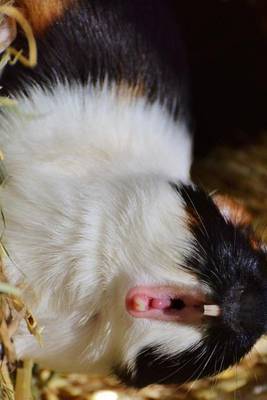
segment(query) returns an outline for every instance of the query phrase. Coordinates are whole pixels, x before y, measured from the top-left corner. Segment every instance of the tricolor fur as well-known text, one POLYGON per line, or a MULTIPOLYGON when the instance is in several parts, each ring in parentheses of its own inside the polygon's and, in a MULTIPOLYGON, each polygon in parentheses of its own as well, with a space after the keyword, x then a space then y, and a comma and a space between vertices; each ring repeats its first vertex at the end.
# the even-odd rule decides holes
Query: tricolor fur
MULTIPOLYGON (((37 67, 31 71, 20 66, 6 67, 1 82, 5 93, 17 99, 18 109, 2 110, 0 148, 4 154, 8 178, 0 193, 0 200, 5 218, 4 243, 11 257, 6 260, 6 274, 12 283, 20 285, 25 300, 43 328, 44 346, 40 347, 23 327, 15 339, 18 357, 32 357, 42 365, 61 370, 101 373, 116 372, 124 381, 136 386, 142 386, 153 382, 178 383, 217 372, 240 359, 266 330, 265 305, 267 301, 266 258, 260 245, 253 246, 251 229, 236 218, 228 218, 227 204, 215 200, 191 184, 190 177, 192 139, 186 78, 187 74, 180 39, 167 2, 153 0, 135 1, 80 0, 70 6, 63 2, 59 13, 37 29, 34 14, 30 13, 37 37, 39 60, 37 67), (222 313, 217 319, 205 318, 191 322, 166 321, 162 311, 158 310, 159 318, 134 318, 132 310, 127 309, 127 295, 134 288, 144 288, 185 292, 195 299, 197 293, 220 307, 222 313), (258 315, 255 323, 249 320, 251 313, 258 315)), ((24 37, 19 35, 15 44, 17 48, 24 44, 24 37)), ((32 7, 31 2, 22 1, 23 7, 32 7)))

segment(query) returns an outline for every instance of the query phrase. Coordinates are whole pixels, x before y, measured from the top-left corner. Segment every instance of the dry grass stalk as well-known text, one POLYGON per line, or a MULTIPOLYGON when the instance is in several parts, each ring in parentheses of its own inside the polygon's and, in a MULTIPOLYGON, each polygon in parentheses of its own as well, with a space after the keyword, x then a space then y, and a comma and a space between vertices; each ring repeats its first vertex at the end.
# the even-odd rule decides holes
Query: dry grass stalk
MULTIPOLYGON (((21 321, 24 319, 27 325, 29 332, 35 336, 40 340, 40 331, 37 323, 35 319, 20 297, 20 290, 12 286, 8 283, 3 270, 3 259, 8 256, 7 252, 1 241, 0 236, 0 343, 1 347, 0 382, 0 399, 7 400, 19 399, 20 400, 31 400, 31 380, 32 360, 25 361, 23 368, 19 368, 17 371, 16 389, 14 395, 14 390, 12 382, 9 375, 9 370, 15 368, 16 356, 14 345, 12 338, 18 329, 21 321)), ((6 171, 1 172, 1 168, 4 157, 1 152, 0 157, 0 174, 3 178, 0 182, 3 186, 6 176, 6 171)), ((5 227, 5 221, 3 212, 1 211, 3 222, 3 230, 5 227)))
MULTIPOLYGON (((32 68, 36 66, 37 62, 37 48, 36 43, 31 26, 21 12, 17 8, 13 6, 14 1, 10 0, 0 0, 0 53, 4 52, 0 60, 0 70, 4 68, 7 63, 14 65, 19 60, 24 66, 32 68), (17 23, 21 26, 27 40, 29 49, 29 54, 28 58, 23 55, 23 50, 17 50, 11 46, 10 46, 16 37, 17 33, 17 23)), ((9 107, 17 104, 15 100, 4 96, 0 96, 0 106, 9 107)))
MULTIPOLYGON (((27 67, 35 67, 37 63, 37 48, 36 43, 31 26, 30 25, 23 15, 18 9, 13 6, 8 4, 3 4, 5 5, 0 5, 0 14, 1 14, 10 18, 14 26, 15 21, 20 25, 24 32, 28 42, 29 50, 29 56, 28 58, 22 55, 22 50, 19 51, 12 47, 8 46, 4 54, 4 58, 7 55, 11 64, 19 60, 21 63, 27 67), (14 59, 12 61, 10 56, 14 56, 14 59)), ((14 35, 15 28, 12 33, 12 27, 9 31, 11 36, 10 40, 12 41, 12 37, 16 35, 14 35)))
POLYGON ((17 295, 19 293, 18 289, 10 286, 6 281, 6 279, 3 273, 2 264, 3 255, 0 258, 1 263, 0 268, 0 338, 2 353, 2 360, 0 366, 0 398, 4 400, 9 400, 13 399, 18 400, 31 400, 31 381, 32 361, 28 360, 24 361, 23 368, 17 368, 15 396, 12 382, 9 375, 9 370, 14 368, 16 360, 16 354, 12 338, 19 326, 23 318, 27 324, 29 331, 34 334, 38 335, 38 326, 35 319, 17 295))
POLYGON ((31 360, 24 360, 22 368, 18 367, 16 376, 15 395, 15 400, 32 400, 32 393, 31 389, 32 375, 33 361, 31 360))
MULTIPOLYGON (((16 390, 14 395, 14 388, 9 373, 10 367, 14 366, 16 359, 15 349, 12 338, 16 332, 22 319, 24 319, 30 332, 38 337, 40 336, 37 323, 32 314, 25 306, 21 300, 19 290, 10 286, 7 281, 3 272, 3 258, 7 255, 0 238, 0 333, 1 353, 0 376, 0 398, 4 400, 31 400, 31 379, 32 361, 28 360, 24 362, 24 367, 17 372, 16 390)), ((13 6, 14 0, 0 0, 0 52, 4 52, 0 61, 0 70, 8 63, 13 64, 19 61, 26 67, 34 67, 37 63, 37 51, 36 42, 30 25, 20 11, 13 6), (29 54, 28 58, 23 55, 21 50, 19 51, 10 46, 16 37, 17 31, 17 24, 19 24, 24 32, 28 42, 29 54)), ((4 184, 6 177, 6 173, 3 162, 4 157, 0 151, 0 185, 4 184)), ((7 97, 0 96, 0 106, 12 106, 16 105, 16 101, 7 97)), ((1 214, 3 221, 3 226, 5 227, 4 215, 1 208, 1 214)))
POLYGON ((14 400, 14 393, 13 384, 10 377, 9 372, 8 366, 6 360, 3 360, 1 364, 0 375, 0 391, 1 399, 4 400, 14 400))
MULTIPOLYGON (((14 389, 9 374, 9 369, 14 369, 16 359, 16 355, 14 345, 12 338, 19 326, 23 318, 26 321, 29 331, 37 335, 38 331, 38 326, 35 319, 17 295, 19 289, 11 287, 7 283, 3 273, 2 264, 3 254, 0 258, 1 263, 0 268, 0 339, 2 352, 1 356, 2 360, 0 366, 0 398, 4 400, 14 399, 14 389)), ((24 400, 30 400, 31 386, 31 379, 32 361, 30 360, 26 360, 22 369, 18 368, 17 373, 15 399, 24 400)))

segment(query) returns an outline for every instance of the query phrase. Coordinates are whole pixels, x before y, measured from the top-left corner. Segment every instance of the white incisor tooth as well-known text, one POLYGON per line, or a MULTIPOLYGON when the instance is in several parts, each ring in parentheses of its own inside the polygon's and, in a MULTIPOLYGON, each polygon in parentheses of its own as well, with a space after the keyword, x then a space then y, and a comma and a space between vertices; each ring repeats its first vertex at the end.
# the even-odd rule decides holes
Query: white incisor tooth
POLYGON ((221 311, 219 306, 214 304, 215 305, 204 305, 204 310, 203 314, 206 316, 209 316, 216 317, 220 315, 221 311))
POLYGON ((146 311, 147 308, 146 301, 140 297, 136 297, 138 298, 135 298, 134 302, 135 310, 138 311, 143 312, 141 311, 146 311))

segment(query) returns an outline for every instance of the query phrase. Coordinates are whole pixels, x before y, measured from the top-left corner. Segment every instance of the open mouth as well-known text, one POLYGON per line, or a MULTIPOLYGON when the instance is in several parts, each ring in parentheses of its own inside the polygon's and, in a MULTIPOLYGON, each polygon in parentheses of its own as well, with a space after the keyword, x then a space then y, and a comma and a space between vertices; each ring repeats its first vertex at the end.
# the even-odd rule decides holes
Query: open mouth
POLYGON ((133 317, 166 321, 171 321, 190 324, 200 324, 204 316, 211 316, 215 317, 220 314, 220 310, 219 306, 213 304, 209 304, 205 294, 195 289, 189 289, 184 287, 178 288, 167 286, 148 287, 144 286, 140 286, 130 289, 126 297, 126 308, 129 314, 133 317))

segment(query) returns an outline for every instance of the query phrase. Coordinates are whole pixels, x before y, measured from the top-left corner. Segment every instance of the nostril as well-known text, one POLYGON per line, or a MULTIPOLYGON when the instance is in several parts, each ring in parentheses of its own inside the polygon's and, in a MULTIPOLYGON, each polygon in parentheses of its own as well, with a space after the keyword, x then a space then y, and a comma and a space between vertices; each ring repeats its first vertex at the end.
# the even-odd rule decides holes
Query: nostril
POLYGON ((242 293, 241 297, 240 298, 240 305, 241 313, 245 315, 247 314, 251 317, 253 315, 253 311, 255 304, 255 299, 256 301, 255 295, 254 295, 247 293, 242 293))
POLYGON ((222 312, 221 316, 224 324, 232 329, 236 332, 240 330, 241 314, 242 314, 241 309, 241 292, 238 288, 233 288, 226 292, 224 297, 223 297, 221 306, 222 312))
POLYGON ((263 297, 261 291, 240 289, 232 289, 228 291, 223 299, 222 306, 222 320, 224 324, 232 329, 237 333, 244 332, 251 333, 257 331, 264 333, 264 322, 263 311, 265 302, 263 297))

